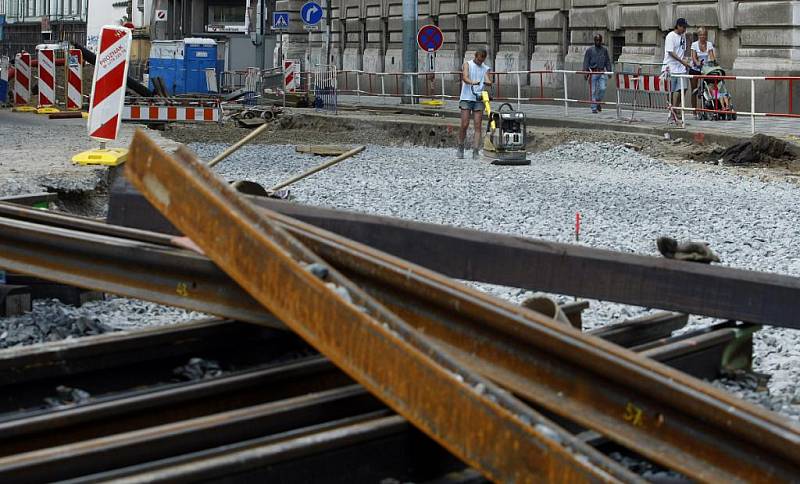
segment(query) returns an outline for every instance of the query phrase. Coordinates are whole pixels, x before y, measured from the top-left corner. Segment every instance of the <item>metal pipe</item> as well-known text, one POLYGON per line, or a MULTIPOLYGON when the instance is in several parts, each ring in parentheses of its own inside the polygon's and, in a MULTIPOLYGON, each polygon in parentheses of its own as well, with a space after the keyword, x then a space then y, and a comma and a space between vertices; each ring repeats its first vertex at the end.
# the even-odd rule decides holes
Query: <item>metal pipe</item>
POLYGON ((751 125, 751 133, 755 135, 755 80, 751 78, 750 82, 751 86, 750 92, 751 90, 751 105, 750 109, 751 125))
POLYGON ((240 148, 254 139, 260 134, 266 130, 271 125, 265 123, 231 146, 222 153, 207 163, 209 168, 213 167, 240 149, 240 148))
POLYGON ((336 157, 330 160, 288 180, 279 183, 267 190, 273 192, 297 182, 311 175, 336 164, 361 152, 367 147, 364 146, 359 146, 336 157))

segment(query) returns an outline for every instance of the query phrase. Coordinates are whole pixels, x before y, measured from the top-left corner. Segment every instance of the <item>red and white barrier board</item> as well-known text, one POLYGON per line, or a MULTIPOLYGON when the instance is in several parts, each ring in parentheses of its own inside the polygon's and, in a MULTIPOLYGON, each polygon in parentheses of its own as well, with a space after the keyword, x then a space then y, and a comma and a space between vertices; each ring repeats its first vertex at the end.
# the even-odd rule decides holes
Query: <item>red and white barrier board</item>
POLYGON ((293 60, 284 60, 284 91, 293 93, 296 92, 300 85, 299 63, 293 60))
POLYGON ((670 87, 667 80, 657 75, 650 75, 624 74, 618 73, 616 76, 616 85, 618 89, 638 90, 652 92, 670 92, 670 87))
POLYGON ((21 53, 15 55, 15 75, 14 98, 15 105, 20 106, 26 105, 30 103, 31 60, 30 54, 26 53, 21 53))
POLYGON ((122 117, 132 35, 129 29, 118 26, 104 26, 101 30, 94 74, 94 81, 90 98, 90 106, 88 122, 89 137, 101 141, 111 141, 117 138, 122 117))
POLYGON ((123 111, 123 119, 126 121, 156 121, 169 122, 173 121, 194 122, 219 122, 221 113, 220 107, 159 106, 141 105, 125 105, 123 111))
POLYGON ((42 49, 37 51, 38 69, 38 107, 49 107, 55 105, 55 50, 51 49, 42 49))
POLYGON ((68 110, 80 110, 83 105, 83 61, 82 52, 78 49, 69 49, 67 59, 67 107, 68 110))

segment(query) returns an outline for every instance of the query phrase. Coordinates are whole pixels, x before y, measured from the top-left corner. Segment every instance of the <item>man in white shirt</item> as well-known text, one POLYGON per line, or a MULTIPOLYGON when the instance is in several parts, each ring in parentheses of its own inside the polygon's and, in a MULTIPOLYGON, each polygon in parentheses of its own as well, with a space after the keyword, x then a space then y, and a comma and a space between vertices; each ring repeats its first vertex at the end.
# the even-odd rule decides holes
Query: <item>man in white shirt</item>
MULTIPOLYGON (((665 37, 665 42, 663 66, 662 70, 669 70, 670 75, 680 74, 681 75, 686 75, 690 66, 688 62, 684 59, 687 48, 687 40, 685 34, 688 24, 685 18, 679 18, 676 22, 675 28, 665 37)), ((680 104, 680 91, 686 91, 688 87, 688 79, 684 78, 671 77, 671 102, 674 107, 680 104)))
POLYGON ((481 129, 483 109, 483 105, 480 99, 480 94, 484 89, 484 85, 491 85, 492 81, 489 74, 491 67, 485 63, 487 51, 481 48, 475 52, 474 59, 463 64, 461 73, 462 87, 459 102, 459 106, 461 114, 461 121, 459 135, 459 145, 457 151, 458 159, 464 159, 464 144, 471 116, 473 120, 475 135, 473 149, 473 159, 479 159, 479 149, 482 139, 482 133, 481 129))

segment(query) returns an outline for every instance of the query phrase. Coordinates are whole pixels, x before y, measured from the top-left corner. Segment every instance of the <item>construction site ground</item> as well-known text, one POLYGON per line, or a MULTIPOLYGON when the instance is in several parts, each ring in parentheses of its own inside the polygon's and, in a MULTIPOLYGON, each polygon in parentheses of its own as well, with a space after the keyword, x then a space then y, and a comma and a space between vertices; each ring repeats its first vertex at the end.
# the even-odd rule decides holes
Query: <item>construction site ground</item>
MULTIPOLYGON (((793 249, 800 220, 794 202, 800 171, 791 138, 789 155, 753 166, 719 166, 722 150, 751 137, 748 132, 729 130, 669 129, 654 124, 637 126, 562 118, 554 107, 551 118, 530 118, 529 167, 495 167, 479 161, 456 159, 458 119, 429 112, 424 116, 389 108, 371 107, 332 114, 306 109, 289 109, 252 143, 218 166, 216 171, 229 180, 253 180, 266 186, 297 174, 321 162, 322 158, 294 153, 296 144, 368 145, 365 153, 292 186, 292 193, 299 202, 572 243, 575 211, 583 212, 586 222, 580 244, 656 256, 654 238, 663 234, 711 241, 727 266, 800 276, 800 261, 793 249)), ((109 177, 107 168, 73 166, 69 159, 76 153, 99 145, 87 137, 84 120, 49 120, 44 117, 1 110, 0 115, 0 196, 45 191, 59 194, 59 208, 82 215, 104 216, 109 177)), ((795 330, 766 328, 756 335, 756 368, 772 376, 771 395, 732 381, 725 388, 793 418, 800 418, 800 391, 798 387, 800 338, 795 330)), ((169 152, 182 142, 208 161, 250 131, 230 121, 223 124, 171 125, 162 131, 124 123, 121 138, 110 146, 124 147, 138 126, 169 152)), ((164 316, 147 319, 150 325, 186 318, 185 312, 163 311, 116 299, 112 312, 96 306, 103 323, 111 327, 136 327, 139 322, 119 319, 128 308, 164 316)), ((586 317, 589 328, 645 314, 647 309, 593 301, 586 317)), ((529 291, 481 285, 481 289, 517 303, 531 295, 529 291)), ((39 308, 41 314, 70 311, 54 308, 39 308)), ((708 318, 695 318, 692 327, 709 324, 708 318)), ((16 320, 3 328, 24 327, 24 321, 16 320)))

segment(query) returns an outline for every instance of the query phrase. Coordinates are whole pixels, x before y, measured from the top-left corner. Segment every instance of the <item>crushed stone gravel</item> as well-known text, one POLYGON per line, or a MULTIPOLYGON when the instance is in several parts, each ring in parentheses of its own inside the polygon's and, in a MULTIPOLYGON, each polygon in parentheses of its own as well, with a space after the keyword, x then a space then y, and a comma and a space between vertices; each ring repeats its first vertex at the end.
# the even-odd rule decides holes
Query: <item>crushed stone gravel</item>
MULTIPOLYGON (((581 244, 604 249, 658 256, 655 239, 664 234, 678 239, 706 240, 727 266, 800 276, 800 257, 793 242, 800 237, 800 208, 797 204, 800 188, 796 184, 761 176, 760 169, 745 170, 693 162, 666 162, 617 144, 573 141, 529 156, 531 166, 501 167, 478 161, 456 159, 455 150, 422 147, 369 145, 364 153, 291 186, 296 202, 569 243, 574 243, 574 215, 579 212, 582 218, 581 244)), ((771 375, 768 394, 728 385, 735 394, 758 403, 772 402, 767 406, 800 421, 800 358, 800 331, 778 328, 764 328, 755 335, 754 370, 771 375)), ((292 145, 247 145, 216 168, 228 180, 247 180, 270 186, 321 163, 321 158, 295 152, 292 145)), ((584 317, 586 329, 643 315, 648 309, 595 301, 584 317)), ((480 289, 518 303, 532 295, 529 291, 479 284, 480 289)), ((211 159, 228 145, 194 142, 188 146, 205 159, 211 159)), ((709 324, 711 319, 693 317, 684 332, 709 324)))
POLYGON ((99 334, 117 330, 126 330, 150 326, 164 325, 205 318, 207 315, 139 300, 114 297, 105 300, 89 302, 78 308, 64 304, 57 300, 38 300, 33 303, 32 311, 23 315, 0 319, 0 349, 4 348, 99 334))

